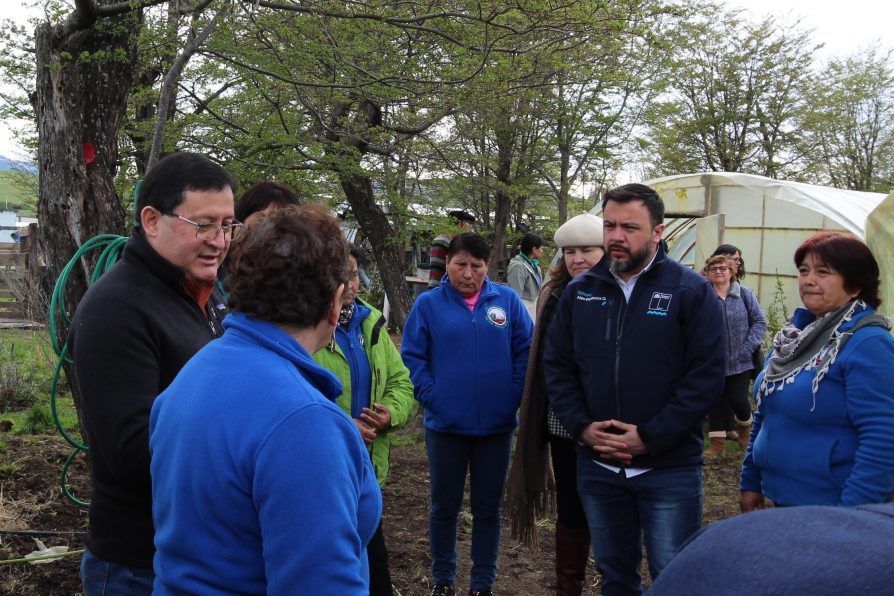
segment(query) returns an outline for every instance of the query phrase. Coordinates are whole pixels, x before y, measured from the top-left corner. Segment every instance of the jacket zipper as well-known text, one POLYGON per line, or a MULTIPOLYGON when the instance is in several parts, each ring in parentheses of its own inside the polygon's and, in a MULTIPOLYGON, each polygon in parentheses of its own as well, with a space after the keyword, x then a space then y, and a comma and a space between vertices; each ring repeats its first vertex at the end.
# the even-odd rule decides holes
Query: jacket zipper
POLYGON ((616 415, 619 420, 621 419, 621 410, 620 406, 621 402, 620 395, 619 371, 621 350, 622 329, 626 313, 627 306, 626 301, 621 306, 619 320, 617 326, 615 349, 615 362, 614 379, 616 403, 616 415))

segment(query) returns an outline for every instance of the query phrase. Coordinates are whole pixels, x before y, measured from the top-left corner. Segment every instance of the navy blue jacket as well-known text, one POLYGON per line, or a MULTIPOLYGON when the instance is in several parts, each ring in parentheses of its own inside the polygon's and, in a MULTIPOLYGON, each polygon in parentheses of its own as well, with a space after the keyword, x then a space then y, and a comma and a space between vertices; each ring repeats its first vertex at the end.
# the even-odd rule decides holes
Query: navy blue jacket
MULTIPOLYGON (((543 359, 552 409, 575 438, 592 422, 614 419, 635 425, 649 453, 635 457, 630 467, 665 467, 699 464, 702 450, 702 420, 723 389, 725 374, 726 338, 722 307, 710 283, 698 274, 669 259, 660 247, 652 266, 638 278, 628 304, 619 285, 608 269, 609 257, 569 283, 559 303, 543 359)), ((589 447, 580 447, 592 454, 589 447)))

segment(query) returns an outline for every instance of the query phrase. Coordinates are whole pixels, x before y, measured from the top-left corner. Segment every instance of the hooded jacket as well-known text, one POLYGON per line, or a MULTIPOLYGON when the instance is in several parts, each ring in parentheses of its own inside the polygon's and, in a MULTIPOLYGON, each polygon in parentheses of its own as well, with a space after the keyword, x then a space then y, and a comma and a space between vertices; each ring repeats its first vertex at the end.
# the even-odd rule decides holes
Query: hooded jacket
MULTIPOLYGON (((543 360, 551 405, 558 418, 576 439, 591 422, 614 419, 637 426, 648 453, 634 457, 630 467, 644 468, 695 465, 701 462, 703 418, 721 393, 725 379, 726 334, 721 304, 708 280, 667 257, 661 245, 650 268, 639 277, 628 302, 608 267, 610 260, 607 255, 595 267, 571 281, 562 295, 549 335, 543 360)), ((591 448, 581 445, 582 453, 592 453, 591 448)))
MULTIPOLYGON (((346 330, 338 326, 335 333, 344 335, 352 347, 351 358, 367 357, 371 371, 371 391, 364 403, 381 403, 387 406, 391 413, 391 426, 388 430, 379 432, 373 442, 368 448, 380 487, 385 485, 389 472, 390 430, 402 427, 415 416, 418 406, 413 395, 413 387, 408 370, 402 361, 399 353, 387 332, 386 321, 382 313, 361 300, 356 298, 354 315, 346 330)), ((351 381, 351 363, 338 342, 332 341, 329 346, 316 352, 313 357, 316 362, 333 373, 340 379, 343 389, 335 401, 347 415, 355 417, 353 393, 355 389, 351 381)))
POLYGON ((521 399, 533 325, 517 294, 511 288, 496 285, 486 277, 474 310, 470 311, 459 292, 446 279, 444 284, 419 296, 408 317, 402 341, 401 354, 410 371, 416 398, 424 408, 424 424, 426 428, 441 432, 469 435, 487 435, 511 431, 516 425, 516 412, 521 399))
POLYGON ((226 335, 199 352, 154 403, 150 423, 151 465, 156 548, 154 593, 311 594, 368 595, 368 565, 365 548, 379 524, 382 507, 381 494, 364 445, 352 421, 332 401, 342 390, 337 378, 314 362, 301 345, 277 326, 237 312, 225 319, 226 335))

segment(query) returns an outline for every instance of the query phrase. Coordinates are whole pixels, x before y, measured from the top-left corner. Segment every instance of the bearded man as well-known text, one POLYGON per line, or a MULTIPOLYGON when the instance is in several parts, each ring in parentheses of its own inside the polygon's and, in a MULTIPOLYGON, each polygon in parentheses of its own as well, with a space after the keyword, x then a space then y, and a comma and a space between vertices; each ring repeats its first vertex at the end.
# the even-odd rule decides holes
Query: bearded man
POLYGON ((721 305, 710 285, 702 276, 667 257, 662 240, 664 203, 654 190, 641 184, 629 184, 608 191, 602 199, 606 256, 593 268, 569 283, 557 308, 543 360, 552 408, 566 429, 578 442, 578 489, 588 522, 595 560, 602 577, 602 595, 641 594, 640 565, 644 540, 653 582, 678 548, 701 527, 702 489, 702 420, 723 388, 726 333, 721 305))

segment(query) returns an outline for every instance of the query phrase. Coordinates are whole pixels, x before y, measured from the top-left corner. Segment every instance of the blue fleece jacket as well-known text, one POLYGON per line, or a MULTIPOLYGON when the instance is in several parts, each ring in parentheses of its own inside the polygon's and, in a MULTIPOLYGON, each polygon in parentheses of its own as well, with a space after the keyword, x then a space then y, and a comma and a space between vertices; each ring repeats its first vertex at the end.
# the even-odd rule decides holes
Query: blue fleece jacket
POLYGON ((516 412, 521 399, 533 325, 518 295, 510 287, 496 285, 486 278, 474 310, 470 311, 459 292, 447 280, 438 287, 418 296, 407 320, 402 340, 401 353, 405 364, 410 371, 416 398, 424 408, 424 426, 430 430, 467 435, 486 435, 510 431, 517 425, 516 412))
POLYGON ((336 377, 315 363, 298 342, 274 325, 234 312, 224 321, 225 337, 208 345, 187 363, 171 385, 154 402, 149 423, 156 555, 154 594, 369 594, 366 547, 380 520, 382 499, 367 451, 352 421, 331 401, 342 389, 336 377))
MULTIPOLYGON (((700 464, 703 445, 702 421, 715 399, 721 394, 725 379, 726 334, 721 304, 711 285, 703 277, 669 258, 660 247, 650 268, 638 278, 628 304, 616 279, 610 274, 607 255, 595 267, 571 281, 562 295, 548 338, 543 361, 551 406, 562 424, 577 439, 591 422, 615 419, 635 426, 648 452, 633 458, 632 467, 667 467, 700 464)), ((588 446, 581 452, 592 453, 588 446)))
MULTIPOLYGON (((760 492, 775 502, 785 505, 832 505, 847 506, 890 501, 894 495, 894 339, 885 328, 867 325, 856 332, 840 352, 819 385, 815 399, 811 387, 817 369, 803 370, 781 389, 760 398, 760 405, 755 412, 751 441, 743 462, 740 487, 743 491, 760 492)), ((808 310, 799 307, 793 315, 793 323, 800 329, 816 319, 808 310)), ((867 308, 842 325, 841 330, 849 330, 862 318, 874 313, 874 309, 867 308)), ((763 371, 754 384, 758 389, 764 375, 763 371)))

